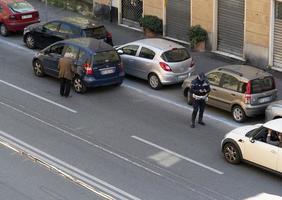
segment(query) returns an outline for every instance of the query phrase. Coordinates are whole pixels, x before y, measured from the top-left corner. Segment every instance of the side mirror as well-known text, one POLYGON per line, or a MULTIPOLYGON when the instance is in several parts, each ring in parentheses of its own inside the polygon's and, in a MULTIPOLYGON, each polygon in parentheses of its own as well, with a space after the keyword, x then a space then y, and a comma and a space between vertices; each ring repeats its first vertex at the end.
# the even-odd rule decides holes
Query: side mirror
POLYGON ((123 50, 120 49, 116 52, 121 55, 124 53, 123 50))
POLYGON ((249 141, 252 143, 256 142, 255 141, 252 136, 251 138, 250 136, 249 141))

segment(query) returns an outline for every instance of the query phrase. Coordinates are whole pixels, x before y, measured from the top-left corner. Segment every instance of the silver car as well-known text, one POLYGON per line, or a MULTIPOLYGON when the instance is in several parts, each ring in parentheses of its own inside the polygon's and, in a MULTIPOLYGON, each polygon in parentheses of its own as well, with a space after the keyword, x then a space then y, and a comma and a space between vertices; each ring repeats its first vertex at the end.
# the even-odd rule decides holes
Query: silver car
POLYGON ((268 121, 269 121, 273 119, 282 118, 282 100, 278 100, 280 101, 276 101, 272 103, 266 108, 265 113, 265 120, 268 121))
POLYGON ((151 38, 149 39, 144 39, 129 43, 123 45, 116 48, 121 57, 125 71, 125 73, 143 79, 148 80, 150 86, 154 89, 160 89, 163 85, 167 85, 179 83, 184 81, 195 69, 195 64, 188 51, 185 47, 174 42, 159 38, 151 38))

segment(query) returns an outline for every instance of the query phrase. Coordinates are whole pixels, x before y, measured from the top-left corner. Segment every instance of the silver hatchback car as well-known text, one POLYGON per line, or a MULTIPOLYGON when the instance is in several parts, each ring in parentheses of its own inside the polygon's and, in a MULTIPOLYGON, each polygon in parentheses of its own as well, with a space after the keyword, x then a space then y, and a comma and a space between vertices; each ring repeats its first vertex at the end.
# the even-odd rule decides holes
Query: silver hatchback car
POLYGON ((122 45, 116 48, 121 57, 125 71, 125 73, 143 79, 148 80, 150 86, 154 89, 160 89, 163 85, 167 85, 179 83, 184 81, 191 73, 195 71, 195 64, 188 51, 185 47, 174 42, 170 41, 160 38, 152 38, 148 39, 144 39, 122 45))

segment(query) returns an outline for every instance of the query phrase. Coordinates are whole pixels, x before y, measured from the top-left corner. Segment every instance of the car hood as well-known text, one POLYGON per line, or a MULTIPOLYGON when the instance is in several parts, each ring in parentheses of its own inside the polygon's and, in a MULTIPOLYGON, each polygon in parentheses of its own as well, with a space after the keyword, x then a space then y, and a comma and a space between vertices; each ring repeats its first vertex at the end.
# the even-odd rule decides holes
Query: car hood
POLYGON ((250 131, 259 127, 263 125, 261 124, 258 124, 254 125, 249 125, 241 127, 239 127, 231 131, 225 135, 225 138, 232 138, 237 137, 235 138, 245 136, 247 132, 248 133, 250 131))

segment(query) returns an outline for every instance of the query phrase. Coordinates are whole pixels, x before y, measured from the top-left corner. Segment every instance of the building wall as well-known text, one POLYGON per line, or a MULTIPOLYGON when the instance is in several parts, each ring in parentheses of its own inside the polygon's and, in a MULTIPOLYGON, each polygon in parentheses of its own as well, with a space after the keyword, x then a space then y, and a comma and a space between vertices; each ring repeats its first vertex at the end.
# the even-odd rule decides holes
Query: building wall
POLYGON ((246 0, 246 20, 245 51, 245 56, 246 60, 255 65, 266 66, 268 62, 269 53, 270 27, 270 18, 271 4, 270 0, 246 0))
POLYGON ((154 15, 160 18, 161 19, 163 19, 163 12, 164 12, 163 8, 164 2, 166 0, 143 0, 143 7, 144 15, 154 15))

